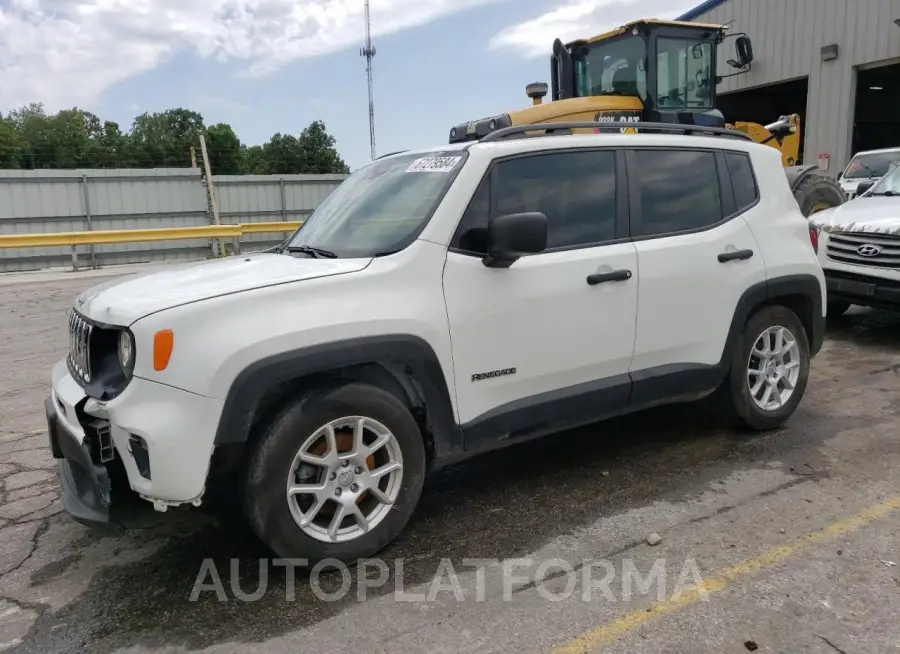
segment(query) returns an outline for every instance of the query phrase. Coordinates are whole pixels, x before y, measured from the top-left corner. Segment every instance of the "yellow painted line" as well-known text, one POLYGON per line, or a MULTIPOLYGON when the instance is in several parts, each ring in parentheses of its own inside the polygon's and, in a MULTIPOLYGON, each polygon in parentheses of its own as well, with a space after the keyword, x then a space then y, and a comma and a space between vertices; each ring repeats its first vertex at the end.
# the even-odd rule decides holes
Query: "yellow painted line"
POLYGON ((708 595, 728 588, 732 583, 782 561, 787 558, 854 531, 900 508, 900 496, 896 496, 840 521, 836 522, 818 531, 812 532, 768 551, 756 558, 743 561, 720 571, 716 576, 701 583, 687 588, 680 593, 650 607, 629 613, 595 628, 554 649, 554 654, 571 654, 591 652, 620 638, 654 619, 676 612, 700 601, 708 595))

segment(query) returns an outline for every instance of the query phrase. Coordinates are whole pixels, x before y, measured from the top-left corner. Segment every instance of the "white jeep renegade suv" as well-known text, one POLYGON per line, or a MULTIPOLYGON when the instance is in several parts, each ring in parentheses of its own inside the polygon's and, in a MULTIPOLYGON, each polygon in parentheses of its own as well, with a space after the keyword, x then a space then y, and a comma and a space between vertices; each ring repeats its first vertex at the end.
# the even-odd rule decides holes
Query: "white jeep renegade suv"
POLYGON ((274 251, 231 257, 105 284, 80 295, 70 316, 70 354, 52 370, 52 393, 45 403, 52 449, 59 462, 66 509, 86 524, 105 523, 116 497, 110 474, 118 469, 129 487, 158 508, 204 501, 213 480, 225 479, 239 491, 246 519, 278 555, 315 561, 330 557, 349 562, 376 553, 403 530, 418 501, 426 472, 475 453, 655 405, 715 395, 739 425, 758 430, 780 426, 796 409, 806 388, 809 364, 823 343, 825 284, 806 221, 793 197, 777 150, 713 128, 704 136, 665 133, 525 135, 522 126, 493 133, 479 142, 390 155, 360 168, 326 199, 303 226, 274 251))

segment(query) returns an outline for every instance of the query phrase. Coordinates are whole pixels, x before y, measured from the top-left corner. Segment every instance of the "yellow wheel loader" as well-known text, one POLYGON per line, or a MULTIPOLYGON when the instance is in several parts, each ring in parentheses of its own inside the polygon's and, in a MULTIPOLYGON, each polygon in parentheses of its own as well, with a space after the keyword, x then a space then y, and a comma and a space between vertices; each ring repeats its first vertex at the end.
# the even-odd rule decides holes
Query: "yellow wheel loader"
POLYGON ((646 19, 632 22, 604 34, 563 44, 559 39, 555 40, 551 57, 551 103, 542 101, 548 92, 548 83, 533 83, 526 86, 526 93, 532 100, 532 107, 457 125, 450 130, 450 143, 480 140, 490 133, 511 126, 549 124, 544 133, 602 132, 617 124, 622 132, 637 132, 641 127, 628 127, 629 123, 650 123, 733 129, 744 133, 753 140, 779 149, 793 193, 805 216, 845 202, 847 198, 836 181, 821 173, 816 165, 797 165, 800 148, 800 119, 798 115, 782 116, 769 125, 746 122, 726 123, 724 116, 716 107, 716 86, 723 78, 716 75, 718 46, 729 38, 735 38, 735 58, 726 62, 737 71, 728 77, 749 71, 753 60, 752 43, 746 34, 727 35, 727 25, 646 19), (552 130, 552 123, 587 123, 602 123, 603 129, 579 128, 552 130))

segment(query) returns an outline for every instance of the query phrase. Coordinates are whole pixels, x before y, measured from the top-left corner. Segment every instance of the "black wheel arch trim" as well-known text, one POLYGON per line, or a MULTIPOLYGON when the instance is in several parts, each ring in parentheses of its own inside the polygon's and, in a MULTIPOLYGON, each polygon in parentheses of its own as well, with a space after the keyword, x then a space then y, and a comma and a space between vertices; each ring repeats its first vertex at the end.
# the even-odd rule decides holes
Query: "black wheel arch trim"
POLYGON ((821 348, 824 340, 825 322, 822 301, 822 284, 819 278, 812 274, 796 274, 772 278, 754 285, 747 289, 738 301, 721 360, 716 367, 720 369, 723 379, 728 370, 728 363, 744 326, 758 306, 787 296, 802 296, 810 302, 810 323, 804 325, 807 329, 811 356, 817 354, 821 348))
POLYGON ((341 340, 277 354, 251 364, 237 375, 227 393, 215 438, 215 447, 244 443, 248 440, 255 412, 267 392, 282 383, 317 374, 323 374, 348 367, 389 362, 399 364, 420 390, 426 407, 428 424, 434 444, 436 459, 450 455, 462 447, 462 436, 455 419, 449 390, 438 358, 433 348, 422 338, 410 335, 396 334, 341 340))

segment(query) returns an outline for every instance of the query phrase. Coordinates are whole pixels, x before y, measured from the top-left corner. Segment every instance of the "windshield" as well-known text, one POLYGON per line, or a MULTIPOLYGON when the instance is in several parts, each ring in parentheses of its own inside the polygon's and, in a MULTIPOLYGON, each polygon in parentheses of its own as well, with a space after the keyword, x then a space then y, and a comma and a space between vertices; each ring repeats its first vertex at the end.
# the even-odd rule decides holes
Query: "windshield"
POLYGON ((643 102, 647 97, 645 46, 643 38, 635 36, 629 36, 600 42, 586 47, 585 51, 574 59, 576 80, 576 96, 581 97, 604 95, 618 95, 640 97, 643 102))
POLYGON ((895 163, 890 166, 889 170, 871 189, 866 195, 869 196, 894 195, 900 195, 900 164, 895 163))
POLYGON ((661 37, 657 41, 657 70, 658 102, 660 108, 686 107, 691 108, 711 108, 713 104, 711 78, 712 42, 678 38, 661 37))
POLYGON ((464 150, 397 156, 375 161, 354 172, 328 196, 286 244, 285 250, 306 247, 324 251, 325 256, 352 257, 366 257, 392 253, 404 248, 416 238, 429 219, 460 169, 466 156, 464 150))
POLYGON ((877 178, 886 174, 889 170, 892 164, 900 163, 900 151, 875 153, 858 155, 852 159, 843 175, 844 179, 864 179, 877 178))

